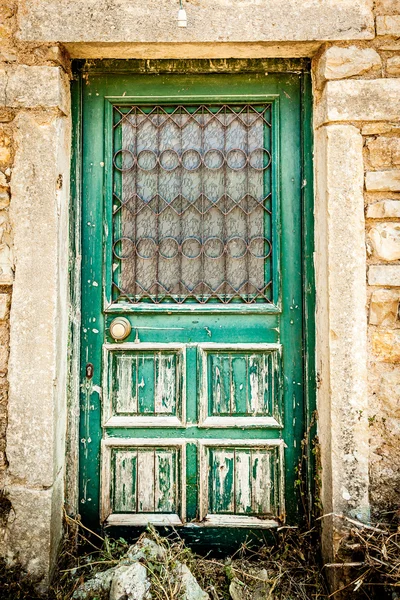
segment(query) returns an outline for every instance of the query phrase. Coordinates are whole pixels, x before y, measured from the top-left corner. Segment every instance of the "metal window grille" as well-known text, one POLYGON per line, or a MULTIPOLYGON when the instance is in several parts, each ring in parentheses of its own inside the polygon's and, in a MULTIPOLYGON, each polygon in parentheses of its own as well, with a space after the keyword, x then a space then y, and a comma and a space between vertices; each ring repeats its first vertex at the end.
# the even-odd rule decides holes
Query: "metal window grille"
POLYGON ((271 104, 232 106, 115 106, 113 141, 113 301, 165 303, 243 303, 272 302, 272 233, 271 104))

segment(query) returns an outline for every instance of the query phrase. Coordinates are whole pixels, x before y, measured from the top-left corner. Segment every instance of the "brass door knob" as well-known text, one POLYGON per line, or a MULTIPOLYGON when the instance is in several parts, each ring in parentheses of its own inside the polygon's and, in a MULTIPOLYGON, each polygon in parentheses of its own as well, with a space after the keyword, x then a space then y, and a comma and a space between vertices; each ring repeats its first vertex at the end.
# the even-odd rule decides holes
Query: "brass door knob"
POLYGON ((117 317, 111 322, 110 327, 110 334, 114 339, 119 341, 124 339, 128 337, 131 332, 132 328, 130 323, 128 319, 124 317, 117 317))

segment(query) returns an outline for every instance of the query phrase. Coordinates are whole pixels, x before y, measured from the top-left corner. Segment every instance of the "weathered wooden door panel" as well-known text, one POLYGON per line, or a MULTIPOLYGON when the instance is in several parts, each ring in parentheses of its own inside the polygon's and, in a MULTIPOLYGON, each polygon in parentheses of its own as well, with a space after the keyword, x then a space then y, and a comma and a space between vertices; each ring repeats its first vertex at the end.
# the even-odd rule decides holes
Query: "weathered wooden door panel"
POLYGON ((103 356, 103 426, 147 427, 156 426, 170 427, 183 426, 185 422, 186 396, 186 354, 184 345, 170 344, 127 343, 123 344, 105 344, 103 356))
POLYGON ((303 426, 303 317, 301 223, 301 74, 183 76, 94 74, 87 76, 83 91, 83 197, 81 499, 82 514, 89 524, 143 526, 149 523, 180 526, 273 527, 287 519, 295 523, 298 513, 295 483, 303 426), (112 338, 112 323, 118 316, 130 321, 125 340, 112 338))

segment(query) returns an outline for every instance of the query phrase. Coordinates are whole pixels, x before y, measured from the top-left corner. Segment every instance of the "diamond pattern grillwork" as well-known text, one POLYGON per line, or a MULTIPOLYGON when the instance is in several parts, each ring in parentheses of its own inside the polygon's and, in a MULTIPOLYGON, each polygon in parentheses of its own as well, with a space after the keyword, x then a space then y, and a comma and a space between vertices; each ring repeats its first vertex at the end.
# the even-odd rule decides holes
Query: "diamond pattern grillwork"
POLYGON ((113 278, 114 301, 147 302, 245 303, 272 302, 272 268, 271 105, 219 106, 202 106, 190 108, 182 106, 114 107, 113 278))

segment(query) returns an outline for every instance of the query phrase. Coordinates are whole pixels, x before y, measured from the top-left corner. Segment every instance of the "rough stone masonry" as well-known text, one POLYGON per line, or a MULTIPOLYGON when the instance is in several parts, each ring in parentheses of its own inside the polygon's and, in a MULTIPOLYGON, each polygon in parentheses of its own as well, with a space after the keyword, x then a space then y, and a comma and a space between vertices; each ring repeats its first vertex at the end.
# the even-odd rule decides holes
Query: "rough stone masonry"
MULTIPOLYGON (((190 0, 186 4, 190 24, 186 31, 176 28, 174 8, 169 0, 123 2, 119 0, 1 0, 0 15, 0 490, 6 489, 13 508, 0 534, 1 553, 11 558, 17 555, 29 570, 48 577, 60 541, 66 467, 66 449, 72 445, 71 429, 67 429, 66 385, 68 322, 68 226, 70 139, 70 105, 68 85, 71 58, 252 58, 309 56, 312 60, 315 138, 317 318, 317 361, 321 384, 318 394, 319 426, 322 460, 322 496, 325 512, 349 512, 363 518, 400 505, 400 324, 399 317, 400 281, 400 0, 229 0, 190 0)), ((332 520, 325 525, 325 557, 333 557, 341 528, 332 520)))

